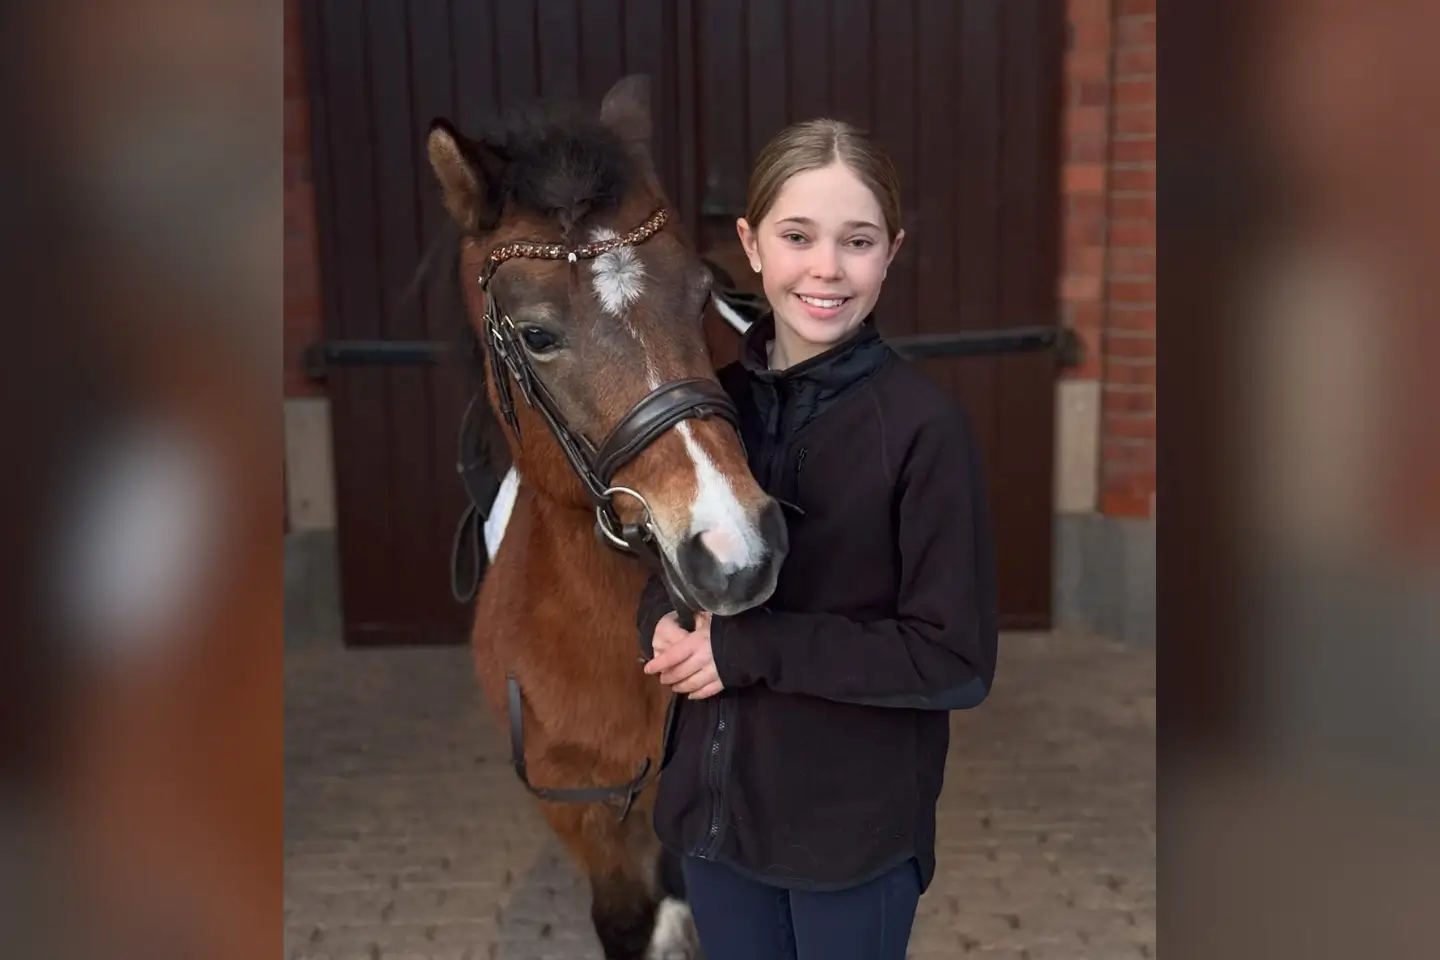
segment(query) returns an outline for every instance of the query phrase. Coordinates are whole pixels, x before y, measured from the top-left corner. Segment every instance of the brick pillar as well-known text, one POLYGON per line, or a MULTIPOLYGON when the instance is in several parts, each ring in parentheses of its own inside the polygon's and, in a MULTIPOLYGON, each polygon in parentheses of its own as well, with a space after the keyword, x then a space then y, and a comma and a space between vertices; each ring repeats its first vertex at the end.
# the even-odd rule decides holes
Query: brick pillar
POLYGON ((1152 517, 1155 486, 1156 389, 1155 196, 1156 102, 1155 0, 1114 0, 1107 220, 1106 304, 1101 358, 1102 400, 1100 510, 1109 516, 1152 517))
POLYGON ((1109 142, 1111 0, 1067 0, 1071 42, 1065 58, 1064 124, 1062 273, 1060 295, 1064 320, 1081 338, 1085 345, 1086 363, 1066 373, 1069 379, 1098 380, 1101 372, 1100 345, 1104 316, 1104 292, 1109 142))
POLYGON ((1075 329, 1085 346, 1085 364, 1067 373, 1061 391, 1061 511, 1096 510, 1115 517, 1151 517, 1155 479, 1155 99, 1155 0, 1066 0, 1071 39, 1065 63, 1062 274, 1059 288, 1064 322, 1075 329))

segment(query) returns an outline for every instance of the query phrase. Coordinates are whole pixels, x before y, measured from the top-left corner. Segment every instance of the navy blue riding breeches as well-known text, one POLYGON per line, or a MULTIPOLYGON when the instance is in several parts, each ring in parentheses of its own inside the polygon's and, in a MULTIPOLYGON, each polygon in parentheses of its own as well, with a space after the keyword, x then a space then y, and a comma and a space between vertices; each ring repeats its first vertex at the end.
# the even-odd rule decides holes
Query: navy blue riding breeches
POLYGON ((683 862, 687 896, 707 960, 904 960, 920 894, 919 867, 913 859, 860 886, 837 891, 820 892, 788 890, 760 883, 717 863, 687 856, 683 862))

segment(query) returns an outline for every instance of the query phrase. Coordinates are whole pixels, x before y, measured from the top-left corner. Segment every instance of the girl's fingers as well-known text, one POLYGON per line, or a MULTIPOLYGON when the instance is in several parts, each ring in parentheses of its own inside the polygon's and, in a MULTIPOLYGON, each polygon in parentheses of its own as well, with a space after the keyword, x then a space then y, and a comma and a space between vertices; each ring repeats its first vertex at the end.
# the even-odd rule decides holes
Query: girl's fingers
POLYGON ((693 648, 683 643, 670 643, 655 649, 655 656, 645 665, 644 672, 652 674, 658 674, 673 669, 691 656, 696 652, 693 648))
POLYGON ((667 685, 674 685, 692 678, 696 673, 702 670, 710 663, 701 651, 694 651, 677 665, 661 673, 660 680, 667 685))
POLYGON ((699 690, 689 695, 689 699, 705 699, 714 696, 724 690, 723 683, 717 678, 712 681, 699 690))
POLYGON ((688 694, 696 692, 715 682, 718 678, 712 664, 706 663, 694 674, 682 682, 673 685, 674 692, 688 694))

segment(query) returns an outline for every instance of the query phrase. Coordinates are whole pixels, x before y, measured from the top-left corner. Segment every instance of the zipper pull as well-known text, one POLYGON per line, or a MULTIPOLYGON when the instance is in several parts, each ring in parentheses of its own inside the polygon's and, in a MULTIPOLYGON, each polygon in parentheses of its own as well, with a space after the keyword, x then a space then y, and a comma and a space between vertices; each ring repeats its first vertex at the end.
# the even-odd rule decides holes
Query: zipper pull
POLYGON ((802 447, 798 453, 795 468, 797 475, 803 467, 806 458, 808 454, 808 447, 802 447))

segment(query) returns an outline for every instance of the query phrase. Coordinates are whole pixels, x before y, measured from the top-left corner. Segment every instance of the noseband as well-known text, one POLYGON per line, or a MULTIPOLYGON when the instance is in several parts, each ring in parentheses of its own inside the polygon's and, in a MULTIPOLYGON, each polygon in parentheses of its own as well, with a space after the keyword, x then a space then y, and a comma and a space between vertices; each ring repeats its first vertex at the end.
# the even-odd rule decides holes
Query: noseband
MULTIPOLYGON (((488 287, 499 265, 511 259, 565 260, 572 265, 624 246, 640 245, 664 228, 669 215, 662 206, 640 225, 623 236, 575 246, 515 241, 490 252, 479 280, 486 296, 484 334, 502 417, 519 440, 520 429, 509 381, 514 380, 528 406, 539 412, 595 507, 597 532, 610 546, 664 567, 655 538, 653 515, 644 497, 632 489, 612 485, 615 474, 671 428, 687 419, 724 418, 738 429, 738 415, 730 398, 714 380, 697 378, 682 379, 663 383, 633 406, 597 447, 568 425, 552 395, 538 376, 509 316, 499 308, 488 287), (639 502, 643 517, 638 524, 623 524, 614 506, 614 497, 621 493, 639 502)), ((680 589, 661 568, 662 576, 673 595, 680 589)), ((673 597, 693 609, 689 597, 673 597)))

